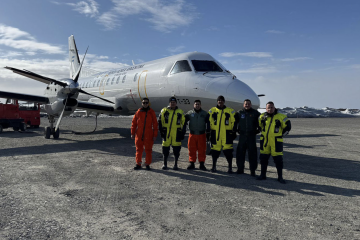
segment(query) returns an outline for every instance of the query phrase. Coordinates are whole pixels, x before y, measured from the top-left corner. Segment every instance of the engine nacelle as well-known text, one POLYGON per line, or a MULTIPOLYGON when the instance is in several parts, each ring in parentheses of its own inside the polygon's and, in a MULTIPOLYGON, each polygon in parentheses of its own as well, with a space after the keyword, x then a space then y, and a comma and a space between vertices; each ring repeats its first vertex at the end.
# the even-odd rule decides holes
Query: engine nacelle
POLYGON ((76 110, 78 103, 78 101, 77 100, 73 98, 70 98, 66 101, 66 99, 59 99, 51 104, 49 104, 45 105, 45 108, 44 108, 48 115, 59 117, 64 108, 66 102, 66 105, 65 110, 63 116, 67 116, 74 112, 76 110))

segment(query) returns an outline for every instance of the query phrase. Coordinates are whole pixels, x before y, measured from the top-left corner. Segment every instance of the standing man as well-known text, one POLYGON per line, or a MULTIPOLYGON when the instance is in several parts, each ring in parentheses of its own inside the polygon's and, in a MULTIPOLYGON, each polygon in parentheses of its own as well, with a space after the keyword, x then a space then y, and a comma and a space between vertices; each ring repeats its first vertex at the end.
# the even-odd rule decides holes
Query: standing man
POLYGON ((194 100, 194 109, 187 112, 185 116, 185 127, 189 121, 190 134, 188 140, 189 159, 190 165, 186 168, 189 170, 195 168, 195 164, 197 157, 197 151, 198 153, 198 160, 200 164, 200 169, 206 171, 205 163, 206 155, 206 132, 205 134, 206 126, 206 120, 207 112, 201 109, 201 100, 194 100))
POLYGON ((211 151, 213 163, 212 172, 216 172, 216 164, 217 160, 220 155, 222 149, 228 163, 228 173, 233 173, 232 170, 233 146, 233 141, 236 137, 236 128, 238 120, 237 115, 233 109, 225 106, 225 99, 222 95, 217 98, 217 106, 210 109, 207 118, 207 139, 211 141, 211 151))
POLYGON ((161 136, 163 140, 162 144, 162 148, 164 164, 162 169, 167 169, 167 161, 170 151, 170 145, 172 146, 175 159, 173 170, 178 170, 178 165, 177 165, 180 154, 181 146, 181 142, 184 138, 186 130, 185 121, 185 117, 183 111, 177 107, 177 101, 175 97, 170 97, 169 102, 169 106, 162 109, 158 120, 161 136))
POLYGON ((134 116, 132 120, 131 133, 131 139, 135 139, 136 151, 136 165, 133 170, 137 170, 141 169, 142 157, 143 151, 145 145, 145 150, 146 156, 145 161, 147 170, 151 170, 150 165, 152 161, 152 150, 153 144, 158 134, 158 125, 156 117, 154 110, 149 107, 149 98, 142 98, 142 108, 138 109, 134 116))
POLYGON ((248 151, 248 155, 250 168, 251 176, 255 176, 255 171, 257 168, 258 163, 257 160, 256 133, 257 135, 260 131, 259 126, 259 120, 260 113, 256 110, 252 108, 251 100, 248 99, 244 100, 243 109, 238 111, 239 122, 237 128, 239 134, 240 134, 239 138, 239 142, 237 147, 236 158, 236 163, 238 168, 237 173, 242 174, 244 173, 244 169, 246 150, 248 151))
POLYGON ((261 175, 256 180, 266 180, 266 175, 268 163, 271 154, 276 166, 278 175, 278 181, 284 184, 286 183, 282 176, 283 162, 283 136, 287 135, 291 129, 291 124, 286 115, 279 113, 275 107, 273 102, 268 102, 266 105, 266 112, 261 115, 259 119, 259 124, 261 128, 260 147, 260 153, 261 175))

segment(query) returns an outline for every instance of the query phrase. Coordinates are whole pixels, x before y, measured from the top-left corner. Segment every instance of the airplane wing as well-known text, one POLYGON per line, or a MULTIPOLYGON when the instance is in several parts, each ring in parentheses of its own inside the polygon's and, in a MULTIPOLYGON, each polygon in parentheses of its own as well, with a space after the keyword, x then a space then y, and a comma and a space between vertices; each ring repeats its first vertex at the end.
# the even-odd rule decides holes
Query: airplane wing
POLYGON ((29 78, 42 82, 47 84, 54 83, 64 87, 68 86, 67 85, 66 83, 53 79, 43 76, 40 75, 24 69, 25 70, 22 70, 10 67, 5 67, 5 68, 10 70, 17 74, 22 75, 29 78))
POLYGON ((78 101, 78 104, 77 109, 89 110, 89 111, 101 113, 105 113, 110 114, 114 112, 114 107, 107 105, 103 104, 93 103, 88 102, 78 101))
POLYGON ((34 102, 39 103, 46 104, 50 103, 49 99, 47 97, 34 95, 25 94, 8 92, 0 91, 0 98, 13 99, 21 100, 22 101, 34 102))

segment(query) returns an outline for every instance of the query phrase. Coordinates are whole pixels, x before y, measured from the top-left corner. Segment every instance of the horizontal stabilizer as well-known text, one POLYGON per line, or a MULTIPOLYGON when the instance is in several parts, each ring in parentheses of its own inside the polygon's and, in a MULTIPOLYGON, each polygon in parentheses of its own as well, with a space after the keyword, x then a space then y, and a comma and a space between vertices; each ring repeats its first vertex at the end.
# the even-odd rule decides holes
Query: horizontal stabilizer
POLYGON ((47 97, 32 95, 16 93, 0 91, 0 98, 13 99, 21 100, 22 101, 34 102, 38 103, 47 104, 50 102, 48 98, 47 97))
POLYGON ((57 84, 64 87, 68 85, 67 84, 63 82, 53 79, 46 77, 40 75, 27 70, 22 70, 10 67, 5 67, 5 68, 13 71, 13 72, 38 81, 48 84, 53 83, 57 84))
POLYGON ((99 104, 86 102, 78 101, 78 105, 77 108, 87 110, 91 110, 97 112, 105 112, 103 113, 110 112, 108 113, 114 112, 114 108, 112 106, 99 104))

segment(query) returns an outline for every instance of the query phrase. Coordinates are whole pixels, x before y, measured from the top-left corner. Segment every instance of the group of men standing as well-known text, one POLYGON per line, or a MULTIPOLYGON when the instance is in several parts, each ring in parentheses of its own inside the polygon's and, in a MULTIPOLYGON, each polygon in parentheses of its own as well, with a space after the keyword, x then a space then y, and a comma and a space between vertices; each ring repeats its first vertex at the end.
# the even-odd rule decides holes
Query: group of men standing
POLYGON ((142 101, 142 107, 135 114, 132 121, 131 132, 131 138, 135 139, 136 151, 136 163, 135 170, 141 169, 142 155, 145 146, 146 157, 145 159, 146 169, 151 170, 150 166, 152 158, 152 147, 159 130, 162 138, 163 170, 168 169, 168 159, 171 145, 175 159, 173 169, 177 170, 181 147, 181 143, 185 136, 187 124, 189 124, 190 133, 188 139, 189 161, 189 165, 186 169, 194 169, 197 158, 200 164, 200 170, 207 170, 205 166, 206 152, 206 143, 210 141, 211 145, 212 166, 211 171, 216 172, 217 161, 222 150, 228 163, 228 173, 233 173, 232 169, 233 149, 233 142, 239 133, 239 140, 236 153, 236 161, 237 169, 236 173, 240 174, 244 174, 245 156, 247 150, 249 159, 250 171, 251 176, 256 176, 255 172, 258 164, 257 159, 256 134, 261 133, 260 140, 260 154, 261 174, 256 178, 259 180, 265 180, 269 156, 273 157, 278 173, 278 182, 285 183, 282 175, 283 163, 283 136, 289 133, 291 129, 291 123, 284 114, 278 113, 273 102, 266 103, 266 113, 260 114, 257 110, 253 109, 249 99, 244 100, 243 108, 237 112, 233 109, 225 105, 225 99, 222 95, 217 98, 217 105, 207 112, 202 109, 200 100, 195 100, 193 109, 184 114, 182 110, 177 107, 177 101, 175 97, 170 97, 168 106, 162 109, 157 120, 155 113, 149 106, 149 99, 145 97, 142 101))

